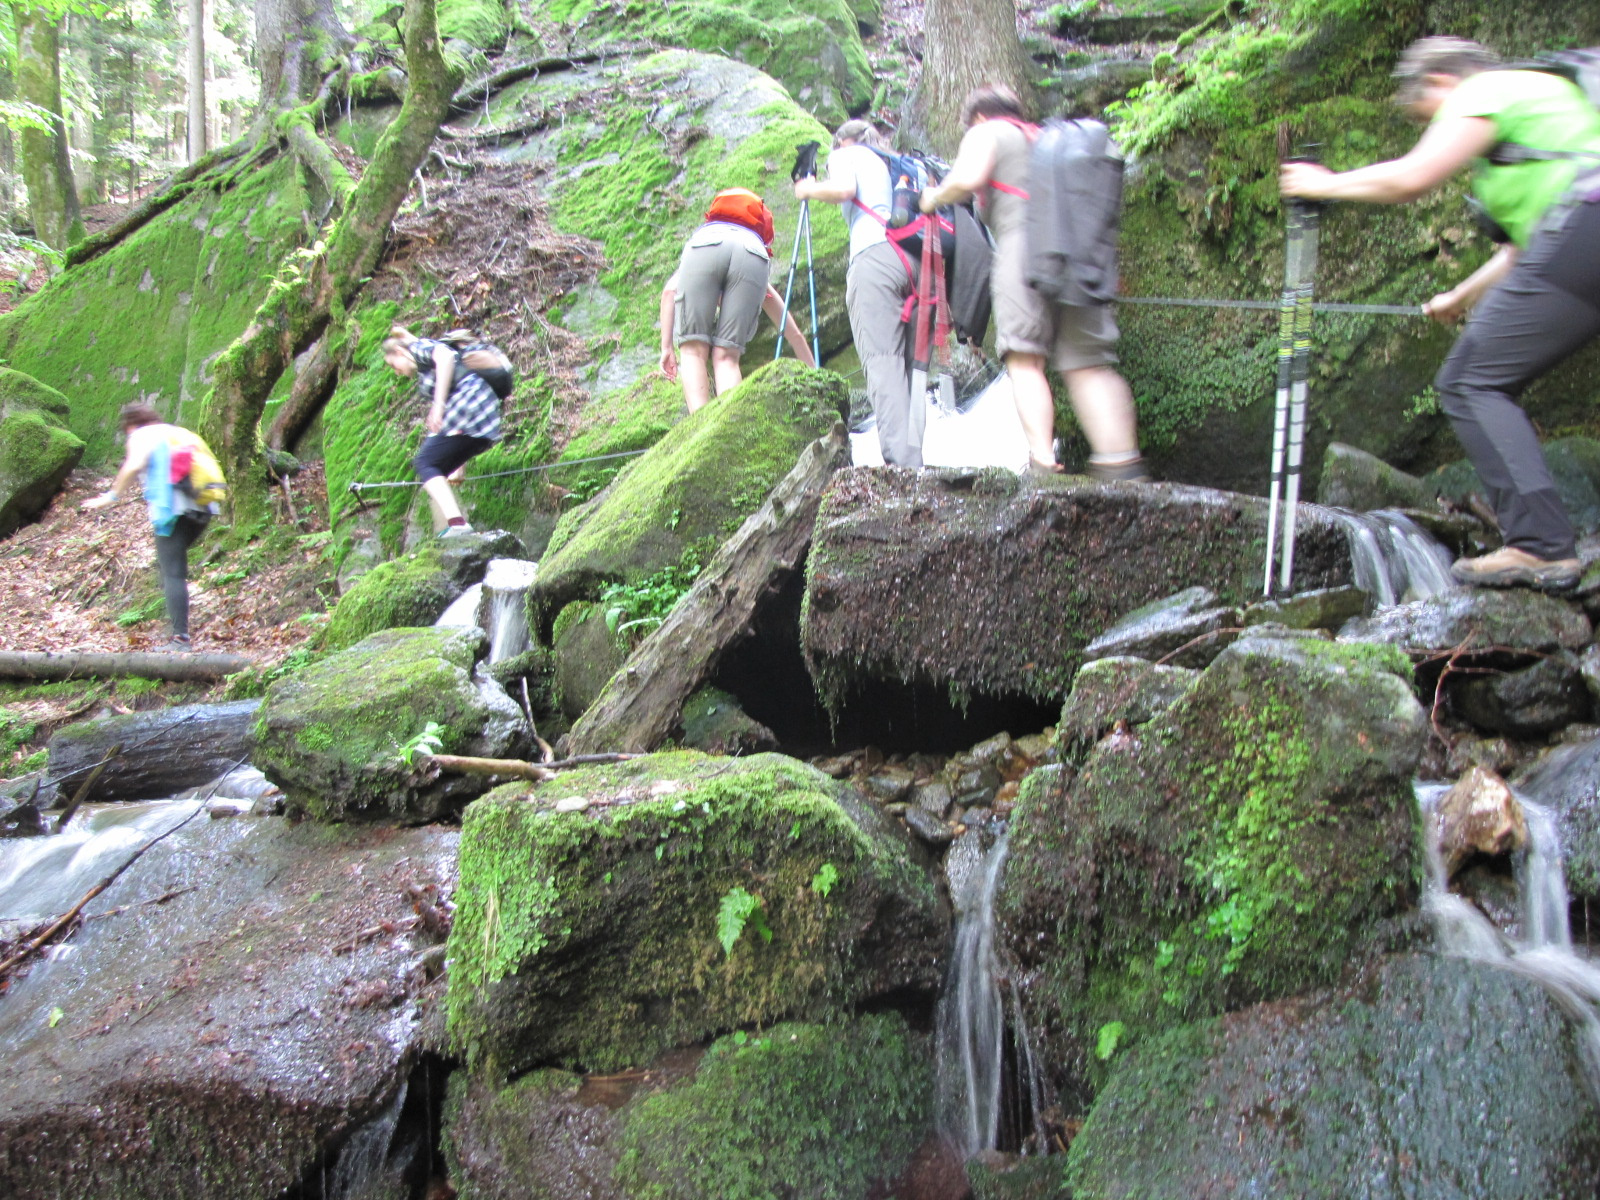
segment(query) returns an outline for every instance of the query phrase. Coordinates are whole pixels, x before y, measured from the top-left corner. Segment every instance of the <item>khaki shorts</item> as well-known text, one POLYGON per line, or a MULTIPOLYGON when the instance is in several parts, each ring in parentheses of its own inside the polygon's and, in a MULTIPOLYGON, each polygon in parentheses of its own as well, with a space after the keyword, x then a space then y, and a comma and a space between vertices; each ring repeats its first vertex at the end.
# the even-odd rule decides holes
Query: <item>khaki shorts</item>
POLYGON ((1022 230, 999 240, 992 270, 991 287, 997 334, 996 351, 1002 357, 1011 352, 1045 356, 1059 372, 1114 365, 1117 361, 1115 349, 1119 334, 1110 306, 1063 306, 1045 299, 1025 282, 1026 240, 1022 230))
POLYGON ((689 341, 708 342, 713 346, 742 350, 755 335, 769 282, 770 260, 738 239, 710 228, 697 231, 681 255, 674 309, 675 341, 679 344, 689 341))

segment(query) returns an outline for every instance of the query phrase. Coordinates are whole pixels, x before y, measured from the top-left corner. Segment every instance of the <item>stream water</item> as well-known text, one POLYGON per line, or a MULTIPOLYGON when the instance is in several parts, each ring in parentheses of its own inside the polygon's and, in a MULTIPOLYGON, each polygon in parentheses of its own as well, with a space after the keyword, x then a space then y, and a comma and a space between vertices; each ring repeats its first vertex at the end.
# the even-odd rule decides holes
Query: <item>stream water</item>
POLYGON ((1331 509, 1345 529, 1349 544, 1355 585, 1373 597, 1373 603, 1379 608, 1435 596, 1456 586, 1450 575, 1451 557, 1447 549, 1402 512, 1388 510, 1358 513, 1340 509, 1331 509))
POLYGON ((503 558, 490 560, 483 582, 471 586, 446 609, 435 622, 435 626, 480 627, 490 636, 489 664, 497 663, 527 651, 531 645, 526 613, 526 596, 536 577, 537 562, 503 558))

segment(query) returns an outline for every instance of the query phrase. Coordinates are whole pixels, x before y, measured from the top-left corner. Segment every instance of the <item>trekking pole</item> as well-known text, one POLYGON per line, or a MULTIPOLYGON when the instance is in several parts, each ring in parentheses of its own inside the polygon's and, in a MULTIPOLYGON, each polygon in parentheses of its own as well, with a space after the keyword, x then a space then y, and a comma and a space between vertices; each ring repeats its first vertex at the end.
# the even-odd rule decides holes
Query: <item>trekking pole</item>
POLYGON ((810 306, 812 345, 814 361, 819 367, 822 363, 818 322, 812 236, 809 202, 806 202, 801 219, 805 234, 805 239, 810 306))
MULTIPOLYGON (((808 273, 811 248, 809 236, 809 200, 802 200, 784 295, 782 314, 780 318, 774 362, 781 357, 798 257, 802 234, 805 233, 808 256, 808 273)), ((815 176, 817 154, 821 144, 814 140, 797 145, 797 155, 791 174, 791 182, 815 176)), ((812 288, 813 336, 814 341, 816 325, 813 276, 812 288)))
POLYGON ((1279 341, 1269 495, 1267 538, 1264 574, 1263 596, 1271 597, 1276 563, 1279 509, 1283 484, 1289 417, 1297 280, 1294 275, 1299 256, 1294 246, 1300 230, 1292 208, 1286 229, 1285 283, 1280 298, 1279 325, 1279 341))
POLYGON ((1317 267, 1320 206, 1313 202, 1296 201, 1294 207, 1300 210, 1301 237, 1300 286, 1297 290, 1294 325, 1294 340, 1289 412, 1285 499, 1285 518, 1280 586, 1284 594, 1290 594, 1297 527, 1296 516, 1299 499, 1308 389, 1314 282, 1317 267))

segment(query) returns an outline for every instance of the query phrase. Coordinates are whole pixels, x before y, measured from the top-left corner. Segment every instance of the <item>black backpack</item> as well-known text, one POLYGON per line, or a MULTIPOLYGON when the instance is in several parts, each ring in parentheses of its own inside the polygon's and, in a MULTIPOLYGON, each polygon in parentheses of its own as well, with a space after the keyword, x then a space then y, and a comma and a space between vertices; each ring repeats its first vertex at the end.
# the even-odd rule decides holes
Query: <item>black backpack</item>
POLYGON ((507 355, 493 344, 476 338, 467 331, 455 331, 439 339, 456 351, 458 368, 483 380, 502 402, 512 394, 515 382, 514 370, 507 355))
POLYGON ((1106 126, 1096 120, 1047 120, 1034 141, 1030 158, 1026 233, 1028 246, 1026 277, 1032 288, 1056 303, 1077 306, 1111 303, 1118 289, 1117 247, 1122 204, 1124 161, 1106 126))

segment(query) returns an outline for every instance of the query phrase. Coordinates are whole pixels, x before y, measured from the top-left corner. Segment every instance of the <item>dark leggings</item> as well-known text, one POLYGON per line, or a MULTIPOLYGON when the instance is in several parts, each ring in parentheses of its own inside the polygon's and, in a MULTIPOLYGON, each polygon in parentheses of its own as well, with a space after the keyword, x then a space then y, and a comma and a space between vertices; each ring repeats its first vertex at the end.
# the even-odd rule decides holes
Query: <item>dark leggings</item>
POLYGON ((157 535, 155 539, 159 572, 161 577, 167 615, 175 636, 188 636, 187 552, 205 529, 209 519, 209 514, 187 513, 176 518, 172 532, 167 536, 157 535))
POLYGON ((1487 491, 1507 544, 1547 560, 1570 558, 1575 552, 1573 528, 1546 463, 1533 425, 1516 401, 1530 382, 1574 353, 1600 333, 1600 203, 1577 204, 1558 233, 1537 235, 1509 275, 1482 300, 1435 380, 1443 407, 1487 491))
POLYGON ((425 483, 433 478, 448 475, 473 457, 487 450, 495 444, 491 439, 462 435, 448 435, 436 434, 426 437, 413 460, 413 466, 420 480, 425 483))

